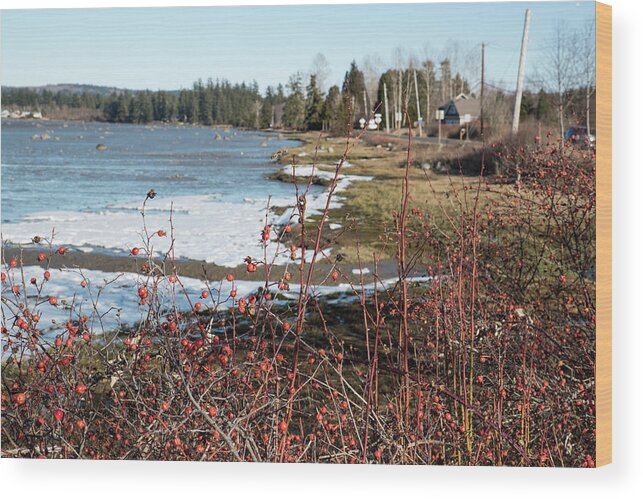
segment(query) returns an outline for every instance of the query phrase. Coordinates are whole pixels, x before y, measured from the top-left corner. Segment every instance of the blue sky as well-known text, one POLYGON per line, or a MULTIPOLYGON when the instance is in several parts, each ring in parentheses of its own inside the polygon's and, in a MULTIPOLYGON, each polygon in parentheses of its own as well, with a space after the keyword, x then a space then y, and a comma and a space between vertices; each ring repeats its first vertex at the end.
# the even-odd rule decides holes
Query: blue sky
POLYGON ((327 84, 339 83, 352 58, 360 64, 367 56, 381 60, 382 68, 393 64, 396 47, 421 57, 425 54, 437 62, 457 46, 458 64, 474 83, 478 81, 480 42, 486 42, 486 78, 500 87, 513 87, 515 83, 525 9, 530 7, 532 15, 526 76, 533 86, 542 78, 542 68, 549 49, 555 23, 563 21, 570 29, 579 28, 595 18, 594 2, 539 2, 530 3, 324 5, 241 7, 143 8, 2 10, 1 15, 1 84, 12 86, 41 85, 51 83, 82 83, 132 88, 173 89, 189 87, 198 78, 226 78, 234 82, 256 80, 261 88, 283 82, 294 72, 308 70, 315 54, 323 53, 331 66, 327 84))

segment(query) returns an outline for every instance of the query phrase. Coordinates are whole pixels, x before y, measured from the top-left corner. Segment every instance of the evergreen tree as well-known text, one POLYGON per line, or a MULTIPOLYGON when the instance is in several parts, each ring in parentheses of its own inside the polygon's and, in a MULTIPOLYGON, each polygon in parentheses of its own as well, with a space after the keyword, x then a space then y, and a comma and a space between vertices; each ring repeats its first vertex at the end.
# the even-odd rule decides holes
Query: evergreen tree
POLYGON ((347 108, 352 112, 354 126, 358 123, 360 118, 367 118, 370 114, 370 109, 366 108, 364 102, 364 97, 366 90, 365 82, 363 72, 359 70, 355 61, 352 61, 349 70, 345 75, 343 87, 342 91, 347 108))
POLYGON ((123 93, 118 96, 117 100, 116 109, 114 121, 121 123, 129 122, 129 113, 130 99, 128 93, 123 93))
POLYGON ((297 74, 291 76, 288 86, 290 93, 286 100, 284 108, 283 121, 285 126, 294 129, 304 129, 305 107, 305 99, 303 94, 301 76, 298 72, 297 74))
POLYGON ((309 84, 307 87, 307 94, 305 104, 305 116, 304 121, 305 127, 309 130, 321 130, 323 125, 324 100, 317 86, 316 76, 314 74, 310 76, 309 84))
POLYGON ((274 95, 274 91, 271 86, 267 86, 265 96, 261 105, 260 115, 259 120, 259 124, 260 128, 269 128, 272 124, 273 112, 273 108, 275 96, 274 95))
POLYGON ((345 98, 341 93, 339 87, 335 85, 330 88, 326 97, 324 105, 324 113, 326 124, 328 131, 335 135, 340 136, 344 135, 346 133, 349 122, 349 111, 345 104, 345 98))

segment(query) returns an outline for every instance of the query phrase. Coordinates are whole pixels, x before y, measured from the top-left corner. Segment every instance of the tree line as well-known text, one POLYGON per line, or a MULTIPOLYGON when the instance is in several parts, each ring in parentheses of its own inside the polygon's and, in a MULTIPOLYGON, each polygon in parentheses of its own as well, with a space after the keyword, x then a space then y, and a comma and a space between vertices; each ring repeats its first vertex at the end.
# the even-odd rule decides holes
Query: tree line
MULTIPOLYGON (((14 88, 3 89, 3 105, 41 111, 46 115, 48 111, 81 108, 96 111, 101 118, 109 122, 125 123, 174 122, 178 121, 195 124, 210 125, 223 124, 242 127, 263 128, 278 126, 298 130, 323 130, 340 133, 348 127, 357 125, 360 118, 367 118, 382 107, 384 85, 388 85, 395 102, 393 106, 399 113, 402 102, 411 93, 409 84, 413 70, 388 70, 381 75, 375 92, 369 89, 363 72, 353 61, 340 84, 324 90, 319 70, 305 74, 300 72, 291 76, 286 85, 268 86, 262 95, 256 82, 234 84, 226 80, 197 80, 191 88, 177 91, 127 91, 115 91, 107 95, 89 91, 74 94, 68 90, 51 91, 46 89, 14 88)), ((451 80, 448 59, 442 62, 442 79, 449 78, 449 92, 437 77, 430 62, 416 75, 419 83, 419 98, 426 103, 427 113, 431 105, 436 106, 444 99, 451 97, 455 90, 469 92, 469 84, 458 75, 451 80)), ((410 120, 417 120, 418 110, 409 106, 410 120)))
MULTIPOLYGON (((340 85, 325 86, 328 64, 323 55, 317 54, 311 71, 292 74, 286 85, 268 86, 262 95, 256 82, 232 83, 226 80, 200 79, 189 88, 176 91, 114 91, 108 94, 86 91, 79 93, 22 88, 3 89, 3 105, 43 111, 80 108, 92 110, 95 116, 109 122, 125 123, 178 122, 205 125, 224 125, 261 129, 275 127, 297 130, 320 130, 342 135, 350 127, 358 127, 361 118, 367 119, 378 113, 382 113, 382 129, 386 124, 392 129, 405 128, 418 122, 421 117, 426 124, 435 124, 434 115, 439 106, 461 94, 475 96, 478 87, 476 61, 472 60, 457 65, 462 71, 456 71, 450 57, 444 57, 436 64, 428 57, 399 57, 394 68, 369 67, 367 62, 361 69, 354 60, 346 72, 340 85)), ((583 85, 561 84, 562 77, 551 79, 554 84, 539 91, 525 92, 521 112, 523 116, 547 125, 562 121, 562 110, 571 115, 588 115, 590 96, 593 89, 590 82, 583 85)), ((485 118, 490 127, 502 128, 509 123, 513 94, 490 85, 485 93, 485 118)))

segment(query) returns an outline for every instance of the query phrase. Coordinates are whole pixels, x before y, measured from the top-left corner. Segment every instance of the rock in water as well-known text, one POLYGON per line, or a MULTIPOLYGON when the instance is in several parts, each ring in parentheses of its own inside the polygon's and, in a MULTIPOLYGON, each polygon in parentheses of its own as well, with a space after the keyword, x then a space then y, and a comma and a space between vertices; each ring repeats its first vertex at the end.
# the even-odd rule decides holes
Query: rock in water
POLYGON ((107 150, 107 146, 104 144, 101 143, 96 146, 96 150, 101 151, 105 151, 107 150))

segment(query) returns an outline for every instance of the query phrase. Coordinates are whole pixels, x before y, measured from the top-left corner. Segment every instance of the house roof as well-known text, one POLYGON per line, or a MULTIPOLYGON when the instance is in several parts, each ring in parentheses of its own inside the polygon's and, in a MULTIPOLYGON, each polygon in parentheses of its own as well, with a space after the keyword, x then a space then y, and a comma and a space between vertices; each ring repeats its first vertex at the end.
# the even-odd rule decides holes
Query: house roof
POLYGON ((476 117, 480 115, 480 100, 477 98, 468 97, 464 94, 460 94, 453 99, 448 101, 440 106, 439 105, 439 109, 446 109, 452 102, 457 109, 458 115, 462 116, 468 114, 472 116, 472 117, 476 117))
POLYGON ((470 114, 472 116, 479 116, 481 107, 479 99, 468 99, 464 100, 456 101, 455 104, 459 114, 460 115, 470 114))

